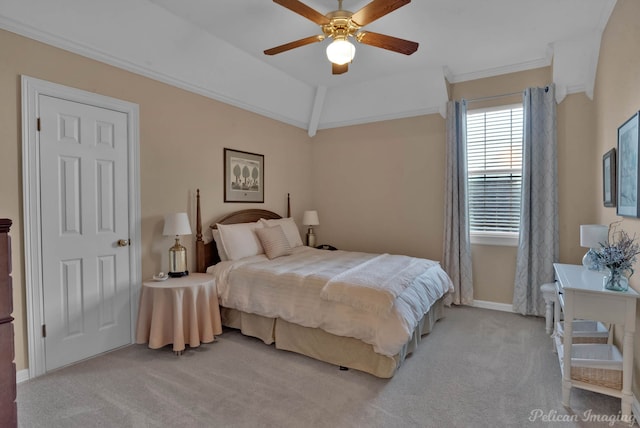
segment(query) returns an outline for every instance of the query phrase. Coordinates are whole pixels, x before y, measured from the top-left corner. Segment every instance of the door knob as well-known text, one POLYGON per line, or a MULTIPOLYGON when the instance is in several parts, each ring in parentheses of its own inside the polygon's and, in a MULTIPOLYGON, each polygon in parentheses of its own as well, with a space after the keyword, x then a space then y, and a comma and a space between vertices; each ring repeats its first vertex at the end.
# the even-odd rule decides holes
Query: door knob
POLYGON ((121 239, 117 241, 117 245, 120 247, 125 247, 129 245, 130 245, 130 240, 126 239, 121 239))

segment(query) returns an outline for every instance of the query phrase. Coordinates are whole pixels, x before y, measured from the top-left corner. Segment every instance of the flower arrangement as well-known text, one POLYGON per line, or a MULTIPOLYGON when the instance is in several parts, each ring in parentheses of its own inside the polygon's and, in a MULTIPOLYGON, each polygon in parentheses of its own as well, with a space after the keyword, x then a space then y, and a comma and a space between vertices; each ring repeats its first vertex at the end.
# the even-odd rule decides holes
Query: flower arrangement
POLYGON ((637 259, 637 255, 640 254, 640 245, 636 241, 636 235, 632 237, 623 230, 618 230, 616 222, 609 226, 609 234, 607 242, 600 243, 601 247, 593 253, 591 261, 596 269, 601 270, 609 270, 609 275, 605 277, 604 282, 605 288, 620 291, 626 291, 628 288, 628 278, 634 273, 633 266, 637 259))

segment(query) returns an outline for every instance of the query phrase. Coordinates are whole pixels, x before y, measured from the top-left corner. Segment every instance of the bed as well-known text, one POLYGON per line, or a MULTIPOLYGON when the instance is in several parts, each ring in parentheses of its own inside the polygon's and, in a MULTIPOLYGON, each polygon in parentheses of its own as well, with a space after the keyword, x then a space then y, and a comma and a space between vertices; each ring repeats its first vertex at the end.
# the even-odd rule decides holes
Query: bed
POLYGON ((267 254, 243 253, 251 243, 244 240, 239 255, 231 244, 230 233, 242 233, 248 237, 247 227, 254 227, 253 232, 261 237, 272 232, 289 244, 299 239, 299 232, 289 215, 289 204, 286 218, 268 210, 252 209, 236 211, 217 220, 210 227, 217 238, 207 243, 203 240, 199 190, 197 196, 196 270, 216 276, 223 326, 240 330, 243 334, 257 338, 280 349, 299 353, 343 368, 352 368, 383 378, 391 377, 443 315, 443 302, 445 295, 453 290, 451 280, 437 262, 404 256, 321 250, 300 245, 290 245, 286 256, 271 258, 273 247, 268 241, 262 241, 267 254), (224 255, 222 260, 218 249, 222 244, 220 234, 227 240, 220 250, 224 255), (378 289, 380 283, 388 283, 390 291, 378 289), (388 266, 384 273, 376 266, 388 266), (231 261, 225 249, 230 249, 231 261))

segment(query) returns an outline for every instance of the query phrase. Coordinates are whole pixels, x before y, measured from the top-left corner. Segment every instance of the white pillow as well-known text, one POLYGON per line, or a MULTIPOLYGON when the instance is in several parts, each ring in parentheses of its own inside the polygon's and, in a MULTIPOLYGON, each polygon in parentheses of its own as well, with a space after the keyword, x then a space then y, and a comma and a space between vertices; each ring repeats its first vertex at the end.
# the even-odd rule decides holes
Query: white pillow
POLYGON ((229 260, 236 260, 247 257, 265 253, 254 231, 257 228, 264 227, 258 222, 252 223, 243 223, 226 225, 222 224, 217 224, 223 246, 229 260))
POLYGON ((229 259, 227 254, 222 243, 219 230, 215 229, 212 229, 212 233, 218 253, 219 256, 221 261, 228 261, 229 259))
POLYGON ((272 227, 277 225, 281 226, 291 248, 302 246, 303 244, 298 227, 293 218, 289 217, 290 218, 274 219, 260 219, 260 221, 264 226, 268 227, 272 227))
POLYGON ((271 259, 292 254, 292 250, 281 226, 279 225, 272 227, 267 227, 255 229, 255 232, 261 243, 268 258, 271 259))

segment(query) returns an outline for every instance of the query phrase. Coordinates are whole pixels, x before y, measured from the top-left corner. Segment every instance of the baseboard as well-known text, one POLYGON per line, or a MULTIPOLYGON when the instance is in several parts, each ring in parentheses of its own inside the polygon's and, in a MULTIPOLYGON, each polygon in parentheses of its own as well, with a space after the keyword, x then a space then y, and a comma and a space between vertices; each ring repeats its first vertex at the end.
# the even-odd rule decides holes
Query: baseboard
POLYGON ((29 371, 28 369, 24 369, 16 372, 16 383, 19 384, 26 381, 30 379, 29 371))
POLYGON ((478 300, 474 300, 471 306, 475 307, 494 310, 508 312, 513 312, 513 305, 509 304, 495 302, 478 300))

